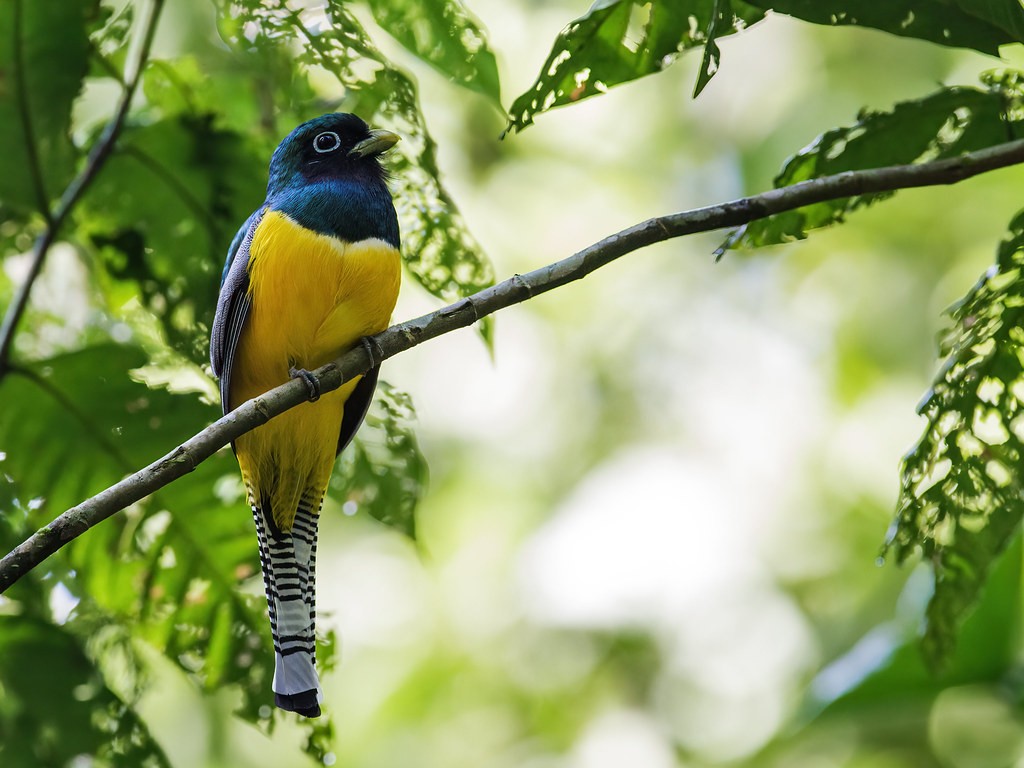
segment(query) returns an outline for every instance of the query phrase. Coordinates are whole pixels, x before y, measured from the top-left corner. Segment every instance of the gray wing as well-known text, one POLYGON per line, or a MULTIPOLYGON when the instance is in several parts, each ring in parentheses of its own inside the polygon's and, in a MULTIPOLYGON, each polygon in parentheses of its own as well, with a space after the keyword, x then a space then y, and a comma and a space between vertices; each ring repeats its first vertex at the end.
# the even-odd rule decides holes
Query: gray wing
POLYGON ((229 395, 233 362, 239 339, 249 314, 251 299, 248 292, 249 282, 248 276, 249 250, 254 233, 266 209, 262 208, 250 216, 237 233, 230 247, 222 278, 221 287, 211 334, 210 353, 213 372, 219 377, 223 413, 229 412, 229 395))

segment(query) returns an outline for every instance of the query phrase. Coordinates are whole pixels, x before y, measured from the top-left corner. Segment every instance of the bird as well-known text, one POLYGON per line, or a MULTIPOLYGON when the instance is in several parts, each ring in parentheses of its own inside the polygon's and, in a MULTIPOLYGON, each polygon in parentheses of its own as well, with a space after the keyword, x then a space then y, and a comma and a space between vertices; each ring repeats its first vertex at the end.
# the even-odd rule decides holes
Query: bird
POLYGON ((211 331, 210 356, 225 415, 252 398, 299 376, 306 382, 311 399, 234 440, 233 446, 255 523, 275 657, 272 687, 276 706, 305 717, 319 717, 324 696, 315 665, 315 568, 318 519, 335 460, 362 424, 376 387, 379 366, 323 395, 311 371, 387 328, 399 294, 401 268, 399 223, 381 156, 400 139, 394 132, 371 128, 353 113, 329 113, 300 124, 282 140, 270 159, 266 200, 240 227, 229 247, 211 331))

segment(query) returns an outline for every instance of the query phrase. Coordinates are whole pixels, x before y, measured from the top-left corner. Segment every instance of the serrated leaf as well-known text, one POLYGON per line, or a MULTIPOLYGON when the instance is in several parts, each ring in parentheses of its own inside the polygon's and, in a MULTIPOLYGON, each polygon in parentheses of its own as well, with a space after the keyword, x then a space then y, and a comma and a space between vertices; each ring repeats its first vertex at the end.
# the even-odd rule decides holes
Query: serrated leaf
POLYGON ((1024 322, 1024 211, 1011 222, 1009 238, 999 247, 997 262, 952 311, 952 326, 943 345, 950 354, 919 410, 928 419, 924 434, 903 460, 898 511, 886 546, 900 562, 921 551, 933 567, 935 591, 927 610, 924 649, 932 665, 940 665, 949 657, 960 623, 977 600, 990 568, 1019 526, 1024 509, 1020 468, 1024 450, 1024 336, 1019 328, 1024 322))
POLYGON ((431 65, 453 82, 480 93, 500 106, 500 87, 496 59, 487 44, 485 32, 479 23, 458 0, 426 0, 420 3, 409 0, 370 0, 369 5, 376 21, 408 50, 431 65))
MULTIPOLYGON (((863 170, 890 165, 915 163, 950 157, 1002 143, 1024 128, 1020 111, 1024 91, 1021 86, 1021 72, 989 72, 983 79, 988 88, 952 87, 944 88, 924 98, 900 103, 888 112, 863 112, 853 125, 828 131, 790 159, 774 182, 777 188, 850 170, 863 170)), ((720 249, 764 246, 805 238, 810 230, 841 222, 846 216, 859 208, 889 197, 893 193, 877 193, 844 198, 815 204, 754 221, 732 233, 720 249)))
POLYGON ((509 130, 523 130, 537 115, 554 107, 579 101, 605 91, 609 88, 665 69, 685 50, 707 46, 696 90, 700 91, 717 69, 719 56, 716 39, 740 30, 760 20, 764 13, 744 0, 616 0, 595 4, 586 14, 573 21, 558 35, 539 76, 529 90, 517 98, 510 109, 509 130))
POLYGON ((78 94, 88 67, 89 42, 87 28, 89 19, 97 13, 98 3, 92 0, 69 2, 62 0, 8 0, 0 4, 0 84, 0 146, 8 147, 0 180, 0 202, 17 211, 46 210, 52 197, 59 195, 73 174, 76 152, 69 135, 72 103, 78 94))

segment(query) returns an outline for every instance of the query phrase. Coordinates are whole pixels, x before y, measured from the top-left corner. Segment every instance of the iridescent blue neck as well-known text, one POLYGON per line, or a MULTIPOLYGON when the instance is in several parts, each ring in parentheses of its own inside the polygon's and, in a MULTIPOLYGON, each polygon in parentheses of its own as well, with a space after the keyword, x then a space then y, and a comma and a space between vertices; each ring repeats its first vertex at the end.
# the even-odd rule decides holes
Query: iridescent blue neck
POLYGON ((357 178, 322 177, 314 180, 301 179, 268 192, 267 204, 270 209, 283 212, 305 228, 350 242, 356 242, 370 238, 378 238, 399 249, 400 241, 397 216, 383 178, 357 178))

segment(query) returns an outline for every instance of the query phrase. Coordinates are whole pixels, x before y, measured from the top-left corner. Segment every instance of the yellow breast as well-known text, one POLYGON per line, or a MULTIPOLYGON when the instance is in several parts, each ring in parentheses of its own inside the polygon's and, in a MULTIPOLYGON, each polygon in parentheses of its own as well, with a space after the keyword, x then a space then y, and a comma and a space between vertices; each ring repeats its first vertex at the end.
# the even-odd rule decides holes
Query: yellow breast
POLYGON ((250 246, 249 287, 252 302, 248 324, 241 337, 232 374, 232 407, 287 380, 289 367, 313 369, 331 360, 365 336, 386 329, 397 299, 400 280, 400 256, 396 249, 378 238, 350 243, 305 229, 281 212, 268 211, 258 227, 250 246))

